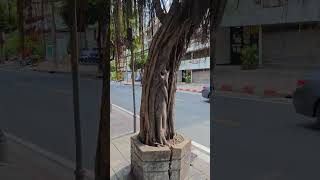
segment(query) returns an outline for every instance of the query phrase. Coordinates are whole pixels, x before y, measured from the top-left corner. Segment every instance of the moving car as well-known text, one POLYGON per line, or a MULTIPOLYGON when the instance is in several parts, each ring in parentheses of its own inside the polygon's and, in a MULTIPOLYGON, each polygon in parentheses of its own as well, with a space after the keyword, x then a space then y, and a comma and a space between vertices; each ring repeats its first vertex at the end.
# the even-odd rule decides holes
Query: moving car
POLYGON ((297 81, 297 87, 293 95, 293 102, 296 112, 303 115, 310 117, 315 117, 320 124, 320 71, 316 72, 310 73, 306 75, 301 79, 297 81))
POLYGON ((208 85, 204 85, 202 91, 202 97, 209 99, 210 99, 210 95, 211 96, 214 89, 214 87, 210 88, 210 84, 206 84, 208 85))

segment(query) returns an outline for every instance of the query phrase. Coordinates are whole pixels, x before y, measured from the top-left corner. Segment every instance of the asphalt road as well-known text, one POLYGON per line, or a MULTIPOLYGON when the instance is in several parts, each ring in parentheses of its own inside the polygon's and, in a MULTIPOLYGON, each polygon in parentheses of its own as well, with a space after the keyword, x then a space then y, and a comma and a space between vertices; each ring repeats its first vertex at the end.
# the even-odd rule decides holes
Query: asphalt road
POLYGON ((219 180, 298 180, 319 180, 320 178, 318 167, 320 167, 320 130, 313 127, 313 119, 304 117, 296 114, 290 100, 277 101, 275 100, 271 101, 261 98, 254 98, 244 99, 225 97, 218 97, 214 105, 214 127, 213 131, 214 143, 214 163, 213 178, 219 180))
MULTIPOLYGON (((213 164, 214 172, 211 177, 218 180, 299 180, 303 179, 310 180, 316 180, 320 179, 319 169, 320 165, 320 130, 310 128, 312 119, 295 114, 293 107, 290 100, 268 99, 253 97, 245 97, 233 94, 229 95, 224 94, 215 96, 213 117, 214 127, 212 134, 215 148, 210 150, 215 160, 213 164)), ((17 72, 0 69, 0 127, 21 138, 36 144, 45 149, 61 155, 67 159, 74 160, 74 141, 72 103, 71 77, 65 75, 28 72, 17 72)), ((100 94, 100 84, 97 80, 82 79, 80 84, 81 110, 81 116, 83 127, 85 163, 86 167, 93 167, 94 154, 98 121, 100 94)), ((195 95, 183 93, 177 93, 177 127, 180 131, 206 138, 203 142, 208 141, 209 137, 205 137, 204 127, 209 128, 209 104, 203 101, 199 95, 195 95)), ((112 85, 112 103, 116 104, 131 111, 132 101, 130 87, 112 85)))
MULTIPOLYGON (((74 160, 74 132, 72 94, 72 82, 71 75, 53 74, 26 71, 16 72, 16 68, 0 68, 0 112, 1 116, 0 123, 0 127, 25 140, 33 143, 43 148, 58 154, 70 160, 74 160)), ((210 142, 209 115, 209 103, 198 94, 190 94, 177 92, 176 115, 177 119, 176 124, 177 131, 186 135, 196 142, 208 147, 210 142)), ((94 157, 96 145, 96 138, 98 127, 101 91, 101 85, 100 80, 87 79, 83 78, 80 82, 80 107, 83 136, 84 158, 86 167, 92 169, 94 166, 94 157)), ((117 85, 111 85, 111 99, 112 103, 133 112, 132 105, 132 101, 131 86, 117 85)), ((141 88, 137 86, 137 112, 139 112, 141 88)))

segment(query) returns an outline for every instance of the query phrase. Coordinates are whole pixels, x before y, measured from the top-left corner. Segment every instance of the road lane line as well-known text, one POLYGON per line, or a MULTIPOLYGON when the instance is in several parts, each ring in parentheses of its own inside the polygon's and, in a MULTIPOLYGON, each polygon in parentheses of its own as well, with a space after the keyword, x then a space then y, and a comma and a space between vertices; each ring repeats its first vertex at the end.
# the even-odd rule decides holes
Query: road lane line
MULTIPOLYGON (((210 155, 210 148, 207 147, 196 142, 192 140, 192 145, 197 148, 205 152, 205 153, 210 155)), ((117 105, 113 104, 111 105, 131 115, 133 115, 135 114, 117 105)), ((140 119, 140 116, 138 115, 135 116, 140 119)))
MULTIPOLYGON (((129 114, 133 116, 135 114, 133 113, 132 112, 121 107, 117 105, 113 104, 111 105, 129 114)), ((136 116, 136 117, 140 119, 140 117, 137 113, 136 116)))
MULTIPOLYGON (((6 137, 11 140, 18 144, 19 144, 27 148, 32 151, 37 153, 46 158, 68 169, 73 170, 75 169, 75 163, 72 161, 66 159, 59 155, 43 149, 40 147, 30 142, 24 140, 14 135, 7 132, 4 132, 6 137)), ((86 177, 93 180, 94 178, 94 172, 90 170, 84 168, 84 169, 86 172, 86 177)))

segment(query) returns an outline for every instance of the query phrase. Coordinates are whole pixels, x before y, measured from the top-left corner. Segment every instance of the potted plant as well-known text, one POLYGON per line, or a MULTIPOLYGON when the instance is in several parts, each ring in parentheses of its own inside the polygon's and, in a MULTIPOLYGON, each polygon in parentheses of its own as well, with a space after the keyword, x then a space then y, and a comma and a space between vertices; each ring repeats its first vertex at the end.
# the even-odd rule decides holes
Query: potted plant
POLYGON ((258 49, 256 45, 251 45, 253 46, 247 46, 241 50, 241 55, 242 69, 244 70, 257 69, 258 67, 259 62, 258 57, 258 49))

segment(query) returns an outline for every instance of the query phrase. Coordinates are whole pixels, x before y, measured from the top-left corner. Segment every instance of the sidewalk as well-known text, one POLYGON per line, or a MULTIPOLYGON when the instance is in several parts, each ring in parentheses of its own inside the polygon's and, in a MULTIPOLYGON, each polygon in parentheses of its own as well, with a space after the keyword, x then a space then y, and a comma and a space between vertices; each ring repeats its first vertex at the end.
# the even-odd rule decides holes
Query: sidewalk
MULTIPOLYGON (((132 115, 119 109, 119 108, 112 106, 111 119, 110 125, 111 127, 111 144, 110 148, 111 166, 110 173, 111 171, 110 180, 131 180, 132 178, 130 175, 130 137, 137 134, 132 132, 133 130, 133 119, 132 115)), ((192 154, 189 174, 187 176, 186 180, 210 180, 210 155, 205 153, 193 146, 192 149, 192 154)), ((137 124, 137 129, 139 132, 139 124, 137 124)))
POLYGON ((0 164, 0 179, 3 180, 67 180, 74 179, 74 175, 73 170, 62 166, 29 149, 24 146, 13 141, 8 139, 7 143, 8 147, 8 163, 2 166, 0 164))

